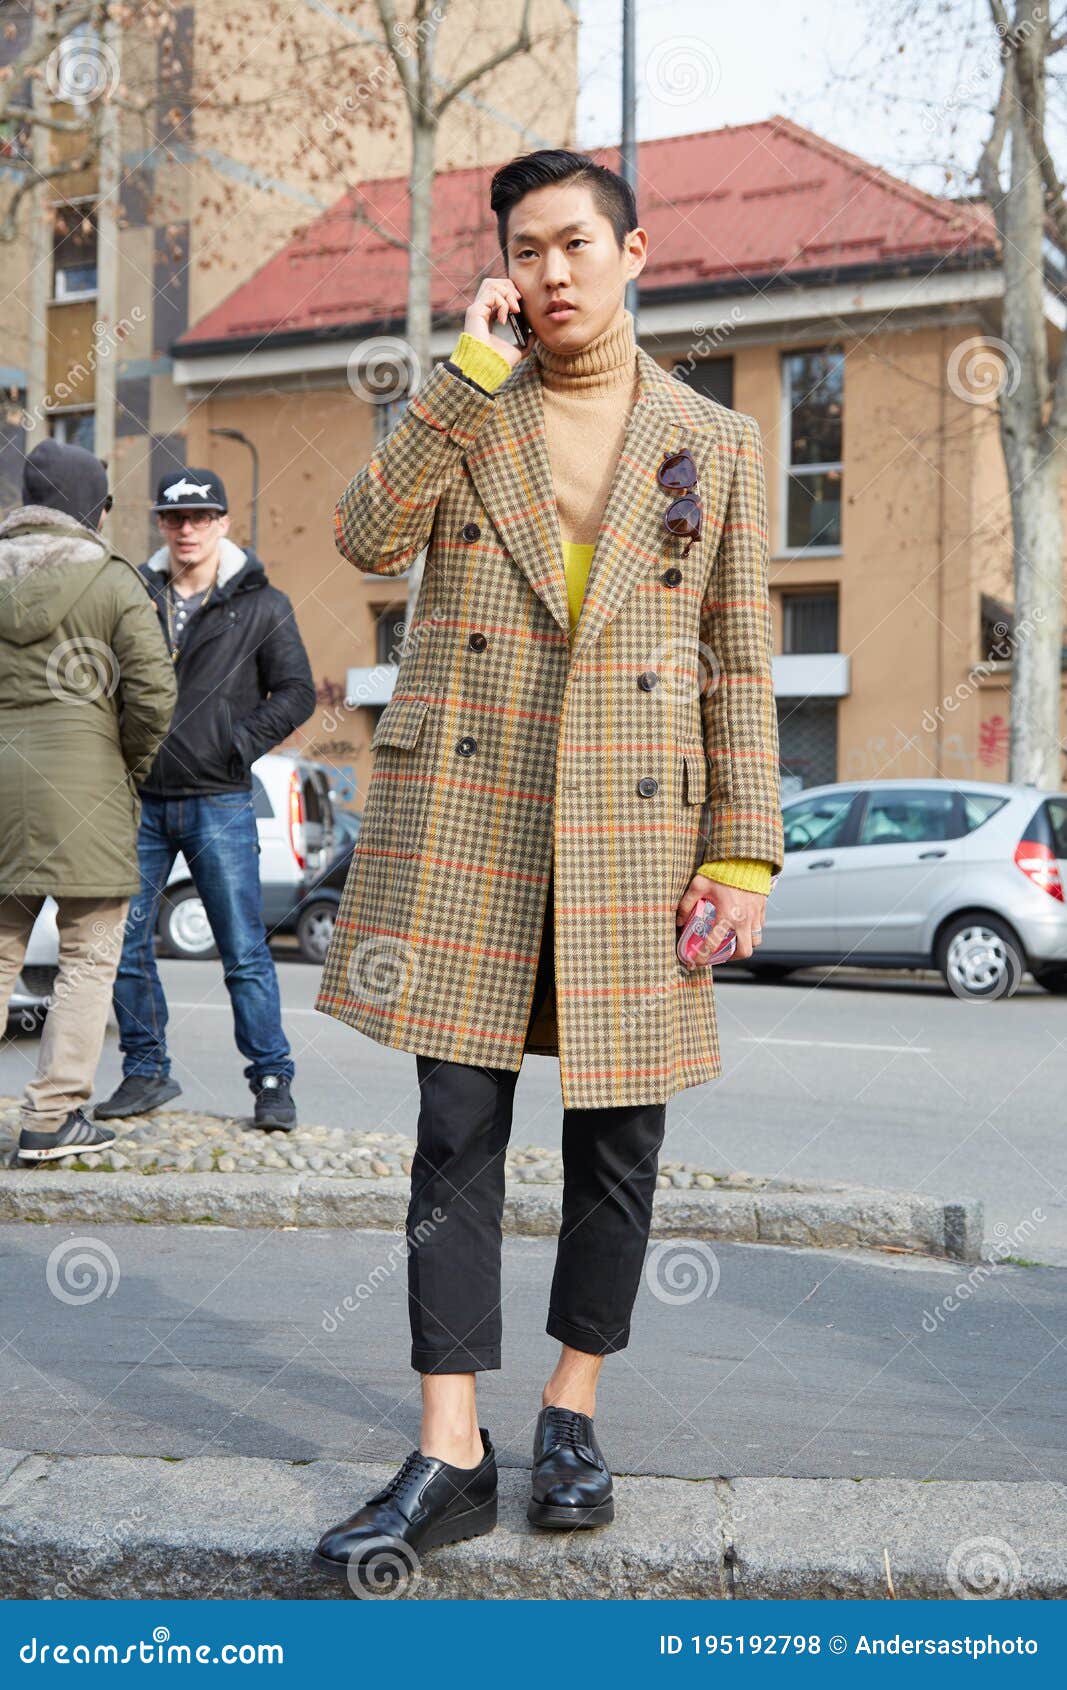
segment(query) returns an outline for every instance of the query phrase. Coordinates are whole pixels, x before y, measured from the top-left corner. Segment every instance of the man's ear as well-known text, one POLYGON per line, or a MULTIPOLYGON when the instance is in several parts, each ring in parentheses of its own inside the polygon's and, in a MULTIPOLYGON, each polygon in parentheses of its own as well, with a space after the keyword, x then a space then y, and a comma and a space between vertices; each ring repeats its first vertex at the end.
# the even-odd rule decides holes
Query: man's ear
POLYGON ((228 534, 230 526, 230 518, 228 513, 223 513, 219 515, 220 536, 224 536, 228 534))

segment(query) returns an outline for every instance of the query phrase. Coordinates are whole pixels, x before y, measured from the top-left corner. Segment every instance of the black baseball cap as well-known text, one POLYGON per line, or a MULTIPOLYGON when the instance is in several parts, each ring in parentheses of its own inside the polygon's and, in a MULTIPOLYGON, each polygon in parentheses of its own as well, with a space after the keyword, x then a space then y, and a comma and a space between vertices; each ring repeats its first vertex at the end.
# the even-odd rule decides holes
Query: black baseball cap
POLYGON ((157 513, 181 510, 212 510, 225 513, 228 507, 224 485, 217 473, 204 469, 191 467, 164 473, 158 482, 156 500, 151 509, 157 513))

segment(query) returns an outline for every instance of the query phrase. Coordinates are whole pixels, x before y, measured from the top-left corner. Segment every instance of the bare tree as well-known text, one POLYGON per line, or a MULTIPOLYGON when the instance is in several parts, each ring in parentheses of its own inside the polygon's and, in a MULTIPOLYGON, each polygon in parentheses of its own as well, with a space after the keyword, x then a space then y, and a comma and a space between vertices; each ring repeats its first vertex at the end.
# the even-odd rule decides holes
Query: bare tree
POLYGON ((1003 41, 1003 77, 992 129, 977 171, 1000 234, 1004 277, 1003 335, 1016 360, 1021 379, 1005 385, 999 404, 1000 435, 1011 488, 1015 605, 1015 625, 1009 778, 1057 787, 1061 774, 1060 732, 1064 562, 1061 496, 1067 453, 1067 334, 1062 335, 1056 372, 1050 371, 1045 327, 1043 250, 1047 215, 1062 251, 1067 253, 1067 206, 1050 147, 1047 123, 1047 85, 1050 63, 1067 45, 1062 29, 1055 32, 1044 0, 1018 0, 1011 18, 1001 0, 989 0, 993 22, 1003 41), (1002 177, 1001 156, 1010 133, 1010 175, 1002 177))

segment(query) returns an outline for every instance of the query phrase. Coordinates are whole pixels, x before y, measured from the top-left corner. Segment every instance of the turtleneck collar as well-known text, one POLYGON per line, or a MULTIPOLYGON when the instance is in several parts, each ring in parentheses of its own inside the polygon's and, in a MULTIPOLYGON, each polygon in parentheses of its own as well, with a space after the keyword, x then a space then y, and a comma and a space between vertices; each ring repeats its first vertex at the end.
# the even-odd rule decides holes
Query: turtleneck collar
POLYGON ((535 338, 533 352, 538 364, 542 385, 550 390, 578 393, 594 393, 625 385, 634 378, 636 351, 632 314, 624 309, 622 322, 603 331, 583 347, 573 352, 552 351, 535 338))

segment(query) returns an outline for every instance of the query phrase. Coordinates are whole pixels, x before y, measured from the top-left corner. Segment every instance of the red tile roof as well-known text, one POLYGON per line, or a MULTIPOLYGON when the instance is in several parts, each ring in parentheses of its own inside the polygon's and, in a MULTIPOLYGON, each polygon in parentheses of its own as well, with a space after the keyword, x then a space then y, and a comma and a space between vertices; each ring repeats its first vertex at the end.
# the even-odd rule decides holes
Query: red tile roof
MULTIPOLYGON (((920 191, 780 115, 755 123, 638 144, 638 211, 649 236, 649 257, 640 282, 643 297, 679 287, 718 288, 775 278, 798 281, 820 272, 968 261, 977 263, 997 248, 989 209, 980 203, 944 200, 920 191)), ((401 238, 408 227, 406 178, 396 177, 362 183, 299 234, 180 339, 178 350, 205 351, 209 346, 332 333, 404 318, 408 255, 358 218, 358 206, 401 238)), ((432 307, 436 317, 460 316, 470 297, 472 280, 499 264, 494 218, 487 210, 488 184, 496 165, 442 172, 435 183, 432 307)), ((618 169, 617 148, 591 149, 597 161, 618 169)))

